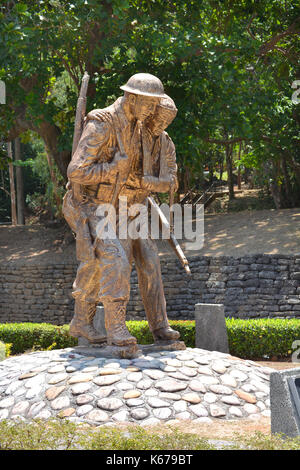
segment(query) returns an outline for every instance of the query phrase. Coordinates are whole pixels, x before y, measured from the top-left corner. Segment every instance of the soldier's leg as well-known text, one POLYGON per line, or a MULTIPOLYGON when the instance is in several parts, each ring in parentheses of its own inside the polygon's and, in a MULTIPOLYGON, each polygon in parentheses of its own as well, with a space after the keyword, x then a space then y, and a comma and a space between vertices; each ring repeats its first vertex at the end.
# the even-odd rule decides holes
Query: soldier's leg
POLYGON ((99 261, 99 267, 101 274, 99 286, 99 300, 103 303, 105 315, 105 325, 107 333, 107 344, 112 345, 123 346, 131 344, 136 344, 136 338, 131 336, 126 326, 126 309, 130 294, 130 279, 132 267, 131 245, 129 241, 125 240, 121 242, 117 237, 115 240, 101 240, 97 242, 96 254, 99 261))
MULTIPOLYGON (((98 301, 103 303, 105 315, 105 324, 107 335, 107 344, 121 346, 136 344, 136 338, 131 336, 126 326, 126 309, 130 294, 130 278, 132 267, 132 248, 130 240, 119 240, 116 236, 115 238, 97 239, 95 247, 95 252, 98 264, 99 281, 98 284, 98 301)), ((95 241, 97 234, 97 223, 101 220, 97 217, 89 219, 91 230, 91 236, 95 241)))
POLYGON ((155 242, 149 238, 145 240, 139 238, 133 242, 133 255, 137 271, 140 291, 150 329, 154 337, 155 341, 164 340, 175 340, 179 338, 179 333, 170 328, 168 321, 166 309, 166 304, 161 273, 159 256, 155 242))
POLYGON ((95 315, 98 302, 98 287, 100 274, 97 260, 91 260, 87 261, 82 261, 78 267, 76 279, 73 285, 73 290, 72 294, 75 300, 74 316, 70 324, 70 335, 77 337, 82 336, 92 343, 101 343, 106 341, 106 336, 100 335, 95 329, 93 325, 93 320, 95 315))

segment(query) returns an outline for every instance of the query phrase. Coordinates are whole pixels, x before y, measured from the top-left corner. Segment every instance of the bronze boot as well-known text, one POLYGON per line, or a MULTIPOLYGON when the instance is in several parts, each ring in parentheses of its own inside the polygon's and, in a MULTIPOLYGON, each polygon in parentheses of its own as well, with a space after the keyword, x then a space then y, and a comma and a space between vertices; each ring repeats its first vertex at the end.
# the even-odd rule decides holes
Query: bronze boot
POLYGON ((152 333, 155 342, 160 341, 175 341, 179 339, 180 335, 179 331, 173 330, 168 324, 168 326, 154 330, 152 333))
POLYGON ((83 337, 91 343, 101 343, 106 341, 106 337, 99 334, 96 330, 93 325, 93 320, 96 310, 96 305, 88 302, 77 299, 75 302, 75 313, 73 318, 70 324, 69 332, 71 336, 78 337, 83 337))
POLYGON ((123 302, 111 302, 104 305, 105 317, 105 326, 107 334, 107 344, 110 345, 121 346, 134 345, 138 343, 135 337, 131 336, 126 326, 126 304, 123 302))

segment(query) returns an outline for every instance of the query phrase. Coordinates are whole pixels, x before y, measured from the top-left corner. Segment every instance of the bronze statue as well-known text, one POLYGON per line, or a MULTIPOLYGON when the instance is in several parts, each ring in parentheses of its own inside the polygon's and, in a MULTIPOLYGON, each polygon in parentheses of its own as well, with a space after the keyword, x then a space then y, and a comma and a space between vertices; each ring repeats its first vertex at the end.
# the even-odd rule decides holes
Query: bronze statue
POLYGON ((131 336, 126 326, 126 309, 130 293, 130 277, 133 260, 136 267, 141 295, 150 329, 155 341, 176 341, 180 334, 169 327, 159 259, 155 242, 151 238, 143 239, 98 238, 97 229, 100 217, 95 213, 100 204, 111 203, 118 209, 119 198, 126 196, 128 207, 135 203, 145 204, 151 193, 168 191, 175 188, 177 184, 176 174, 177 170, 175 148, 165 129, 175 117, 177 112, 175 104, 164 92, 163 85, 159 79, 149 74, 136 74, 129 79, 126 85, 120 88, 126 93, 105 110, 94 110, 87 115, 81 137, 68 168, 69 189, 64 198, 63 210, 65 218, 76 235, 76 250, 77 258, 80 262, 74 284, 75 313, 70 325, 70 335, 77 337, 82 336, 92 343, 105 343, 115 346, 136 346, 136 337, 131 336), (98 303, 103 303, 104 308, 107 337, 100 336, 93 326, 93 319, 98 303))

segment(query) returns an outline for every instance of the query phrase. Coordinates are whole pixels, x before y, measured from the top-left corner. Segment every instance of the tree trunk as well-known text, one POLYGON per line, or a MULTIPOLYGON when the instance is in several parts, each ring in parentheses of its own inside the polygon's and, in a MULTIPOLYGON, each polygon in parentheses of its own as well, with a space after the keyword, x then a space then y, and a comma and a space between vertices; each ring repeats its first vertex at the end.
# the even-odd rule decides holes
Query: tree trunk
POLYGON ((213 181, 214 171, 214 162, 211 160, 208 165, 209 171, 209 185, 212 185, 213 181))
POLYGON ((189 168, 187 167, 185 168, 184 177, 184 193, 185 195, 190 188, 190 177, 189 168))
MULTIPOLYGON (((238 180, 237 185, 238 183, 238 189, 241 190, 241 171, 240 166, 239 164, 238 171, 238 180)), ((239 145, 239 150, 238 159, 240 162, 241 157, 241 153, 242 143, 241 141, 239 145)))
POLYGON ((290 177, 289 175, 287 166, 285 156, 283 156, 281 162, 282 169, 284 177, 284 184, 286 199, 286 206, 289 207, 295 207, 295 203, 293 195, 292 187, 290 177))
POLYGON ((272 162, 272 178, 270 186, 270 190, 273 198, 276 209, 280 209, 284 208, 284 199, 282 193, 281 185, 278 184, 278 179, 280 176, 280 161, 276 162, 272 162))
MULTIPOLYGON (((19 225, 25 225, 25 216, 24 212, 25 206, 24 195, 23 174, 23 170, 21 166, 16 166, 16 177, 17 199, 17 220, 19 225)), ((21 161, 22 159, 20 147, 20 139, 16 137, 15 142, 15 161, 21 161)))
POLYGON ((34 125, 31 121, 27 121, 25 115, 26 107, 15 117, 15 126, 11 128, 7 137, 6 140, 8 142, 12 141, 25 131, 30 130, 37 133, 43 140, 48 153, 49 153, 55 162, 63 178, 67 181, 67 168, 71 158, 71 150, 58 150, 59 146, 59 139, 61 135, 60 129, 56 126, 46 121, 41 120, 39 126, 34 125))
POLYGON ((219 181, 222 181, 224 168, 224 158, 222 158, 222 160, 220 162, 220 168, 219 181))
POLYGON ((58 185, 55 173, 51 156, 48 151, 46 151, 48 166, 49 166, 50 176, 53 186, 53 192, 56 204, 57 210, 60 216, 61 210, 61 204, 62 202, 60 196, 59 197, 58 185))
POLYGON ((228 181, 227 179, 228 184, 229 194, 229 200, 233 200, 235 198, 234 191, 233 173, 232 166, 232 157, 233 147, 231 143, 231 145, 227 144, 226 147, 226 163, 227 173, 228 181))
POLYGON ((11 217, 12 225, 17 225, 17 221, 16 202, 15 181, 14 180, 14 170, 12 162, 13 160, 12 147, 12 143, 8 142, 7 146, 8 154, 10 160, 8 164, 9 166, 10 191, 11 205, 11 217))

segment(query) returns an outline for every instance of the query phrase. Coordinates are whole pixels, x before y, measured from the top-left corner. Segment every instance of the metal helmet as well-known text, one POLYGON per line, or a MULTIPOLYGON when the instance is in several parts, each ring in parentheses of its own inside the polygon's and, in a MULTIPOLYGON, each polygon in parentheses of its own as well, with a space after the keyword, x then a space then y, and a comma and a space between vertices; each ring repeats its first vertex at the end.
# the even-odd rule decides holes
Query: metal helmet
POLYGON ((172 98, 171 99, 168 95, 164 95, 166 96, 162 99, 161 100, 159 104, 159 108, 162 108, 168 110, 176 115, 178 110, 177 109, 175 103, 172 98))
POLYGON ((164 92, 164 88, 162 82, 156 77, 150 74, 146 73, 139 73, 130 77, 128 81, 125 85, 119 87, 124 91, 135 94, 159 98, 164 98, 167 96, 164 92))

